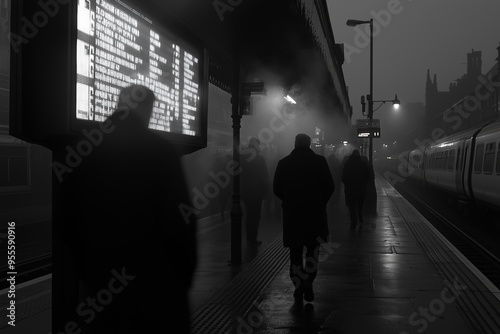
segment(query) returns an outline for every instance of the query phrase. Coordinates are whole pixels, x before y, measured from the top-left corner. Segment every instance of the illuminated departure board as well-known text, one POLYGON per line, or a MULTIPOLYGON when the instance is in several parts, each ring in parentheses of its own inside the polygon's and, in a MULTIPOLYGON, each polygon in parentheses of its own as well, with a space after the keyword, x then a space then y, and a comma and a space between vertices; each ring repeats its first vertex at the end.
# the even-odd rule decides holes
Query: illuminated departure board
POLYGON ((77 57, 76 118, 82 120, 103 121, 114 112, 121 88, 134 84, 141 84, 149 88, 155 93, 156 99, 149 127, 156 130, 198 137, 200 130, 200 103, 199 98, 200 72, 199 55, 165 33, 150 19, 124 2, 117 0, 78 0, 77 33, 77 57))

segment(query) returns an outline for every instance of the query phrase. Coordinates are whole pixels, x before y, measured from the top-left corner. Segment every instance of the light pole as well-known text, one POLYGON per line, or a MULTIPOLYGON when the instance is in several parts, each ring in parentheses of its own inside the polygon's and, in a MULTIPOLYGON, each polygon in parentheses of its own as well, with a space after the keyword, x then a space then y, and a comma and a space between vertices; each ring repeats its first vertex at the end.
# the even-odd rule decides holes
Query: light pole
MULTIPOLYGON (((379 138, 380 134, 380 126, 378 122, 374 122, 372 118, 364 127, 366 127, 365 131, 368 131, 368 135, 366 137, 370 139, 375 138, 379 138)), ((372 117, 374 112, 378 110, 383 104, 389 102, 393 104, 394 109, 398 109, 400 105, 400 101, 396 94, 394 99, 390 100, 371 100, 371 104, 380 103, 380 105, 374 110, 372 106, 372 117)), ((365 96, 361 96, 362 114, 365 117, 365 96)), ((372 149, 372 141, 370 144, 370 152, 372 149)), ((369 99, 369 96, 366 98, 369 99)), ((358 133, 359 135, 359 128, 358 133)), ((372 161, 369 162, 372 163, 372 161)))
MULTIPOLYGON (((372 130, 369 131, 369 163, 373 169, 373 139, 374 135, 373 124, 373 115, 374 111, 373 106, 374 102, 382 102, 382 104, 390 100, 386 100, 374 101, 373 94, 373 18, 367 21, 355 20, 349 19, 346 23, 348 26, 353 27, 363 24, 370 24, 370 92, 367 97, 368 107, 368 128, 372 130)), ((374 180, 372 180, 369 184, 367 188, 367 203, 368 211, 372 213, 376 214, 376 209, 377 195, 374 180)), ((395 100, 391 100, 395 106, 399 106, 399 101, 396 94, 395 100)), ((364 110, 364 98, 362 98, 363 112, 364 110)))
MULTIPOLYGON (((349 19, 351 20, 347 20, 346 24, 351 27, 355 27, 355 26, 363 24, 369 24, 370 26, 370 84, 370 92, 367 97, 368 103, 368 117, 371 121, 373 118, 373 18, 367 21, 355 20, 349 19)), ((373 136, 369 136, 369 160, 372 165, 373 162, 373 136)))
MULTIPOLYGON (((367 96, 368 106, 368 117, 370 125, 372 124, 374 109, 373 107, 375 102, 381 102, 382 104, 386 102, 392 102, 395 109, 399 108, 400 101, 398 99, 396 93, 395 99, 391 100, 379 100, 375 101, 373 97, 373 18, 367 21, 355 20, 349 19, 346 23, 348 26, 353 27, 363 24, 370 24, 370 92, 367 96)), ((369 161, 373 166, 373 133, 369 137, 369 161)), ((363 114, 364 116, 364 95, 362 98, 363 114)))

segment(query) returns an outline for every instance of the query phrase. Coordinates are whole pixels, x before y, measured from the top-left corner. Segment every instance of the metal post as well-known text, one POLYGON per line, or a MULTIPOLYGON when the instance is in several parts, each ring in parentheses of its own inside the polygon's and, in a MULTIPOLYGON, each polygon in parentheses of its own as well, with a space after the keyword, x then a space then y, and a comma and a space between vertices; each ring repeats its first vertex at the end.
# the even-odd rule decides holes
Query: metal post
MULTIPOLYGON (((373 107, 374 102, 373 89, 373 19, 370 19, 370 83, 370 90, 369 107, 369 111, 370 127, 372 127, 373 113, 374 112, 373 107)), ((377 194, 375 186, 375 181, 373 178, 368 185, 367 198, 367 207, 368 211, 372 214, 376 214, 377 210, 377 194)), ((370 168, 373 168, 373 133, 371 133, 369 139, 369 160, 370 168)))
MULTIPOLYGON (((231 264, 241 264, 242 260, 242 218, 243 214, 241 206, 240 195, 240 173, 234 173, 233 178, 233 189, 231 215, 231 264)), ((240 141, 241 115, 239 110, 240 104, 240 92, 241 88, 240 79, 240 61, 239 48, 235 46, 236 50, 233 71, 233 75, 232 96, 231 101, 232 105, 233 135, 233 159, 238 171, 239 170, 240 162, 240 149, 239 151, 240 141)))
MULTIPOLYGON (((370 95, 368 101, 368 117, 370 120, 370 127, 371 125, 371 121, 373 118, 373 99, 374 101, 373 92, 373 19, 370 19, 370 95)), ((373 166, 373 134, 371 134, 369 138, 369 161, 373 166)))

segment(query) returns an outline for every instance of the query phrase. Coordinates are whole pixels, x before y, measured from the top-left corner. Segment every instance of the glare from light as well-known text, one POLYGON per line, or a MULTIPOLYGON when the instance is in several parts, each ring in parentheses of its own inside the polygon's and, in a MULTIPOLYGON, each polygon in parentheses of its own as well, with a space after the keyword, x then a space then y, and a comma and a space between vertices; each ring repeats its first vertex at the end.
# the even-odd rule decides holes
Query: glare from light
POLYGON ((293 104, 296 104, 296 102, 293 98, 288 95, 284 97, 284 99, 293 104))
POLYGON ((397 95, 396 93, 395 98, 393 101, 393 105, 395 110, 398 110, 400 105, 400 101, 397 96, 397 95))

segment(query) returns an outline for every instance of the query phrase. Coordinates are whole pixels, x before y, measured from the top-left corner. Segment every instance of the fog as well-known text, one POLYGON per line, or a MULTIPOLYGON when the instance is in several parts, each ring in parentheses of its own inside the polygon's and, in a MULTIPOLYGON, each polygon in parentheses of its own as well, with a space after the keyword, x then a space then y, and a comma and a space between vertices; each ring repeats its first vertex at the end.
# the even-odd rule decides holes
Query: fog
MULTIPOLYGON (((319 138, 322 145, 337 144, 346 139, 349 131, 349 123, 335 99, 333 86, 329 85, 330 75, 326 70, 318 54, 311 51, 301 51, 292 61, 288 60, 287 65, 278 65, 274 67, 261 65, 247 75, 246 81, 263 81, 266 89, 266 95, 252 97, 253 115, 243 115, 241 132, 242 145, 252 136, 257 137, 265 144, 276 148, 278 156, 285 156, 293 150, 295 136, 299 133, 304 133, 313 138, 319 138), (297 104, 293 104, 284 99, 288 94, 297 104), (316 133, 317 126, 322 133, 316 133)), ((312 148, 318 153, 322 151, 313 144, 312 148)))
MULTIPOLYGON (((299 133, 305 133, 313 139, 312 149, 317 153, 327 156, 335 151, 339 161, 354 148, 349 145, 342 145, 342 141, 347 140, 350 129, 350 120, 344 116, 329 75, 318 52, 311 50, 306 50, 294 54, 293 58, 268 63, 256 62, 246 66, 242 82, 262 81, 265 86, 265 94, 255 94, 250 97, 251 114, 242 116, 240 134, 240 151, 245 150, 251 137, 259 137, 261 144, 261 154, 266 160, 271 181, 277 162, 293 150, 295 136, 299 133), (284 99, 288 94, 296 103, 294 104, 284 99)), ((221 211, 221 195, 226 192, 232 193, 231 185, 221 180, 217 183, 214 179, 214 174, 228 169, 228 161, 223 158, 232 155, 232 142, 222 141, 219 136, 211 127, 212 121, 226 119, 226 132, 232 136, 231 103, 231 95, 211 85, 211 90, 208 113, 209 121, 209 142, 207 147, 182 157, 194 207, 201 212, 200 216, 216 214, 221 211)))

